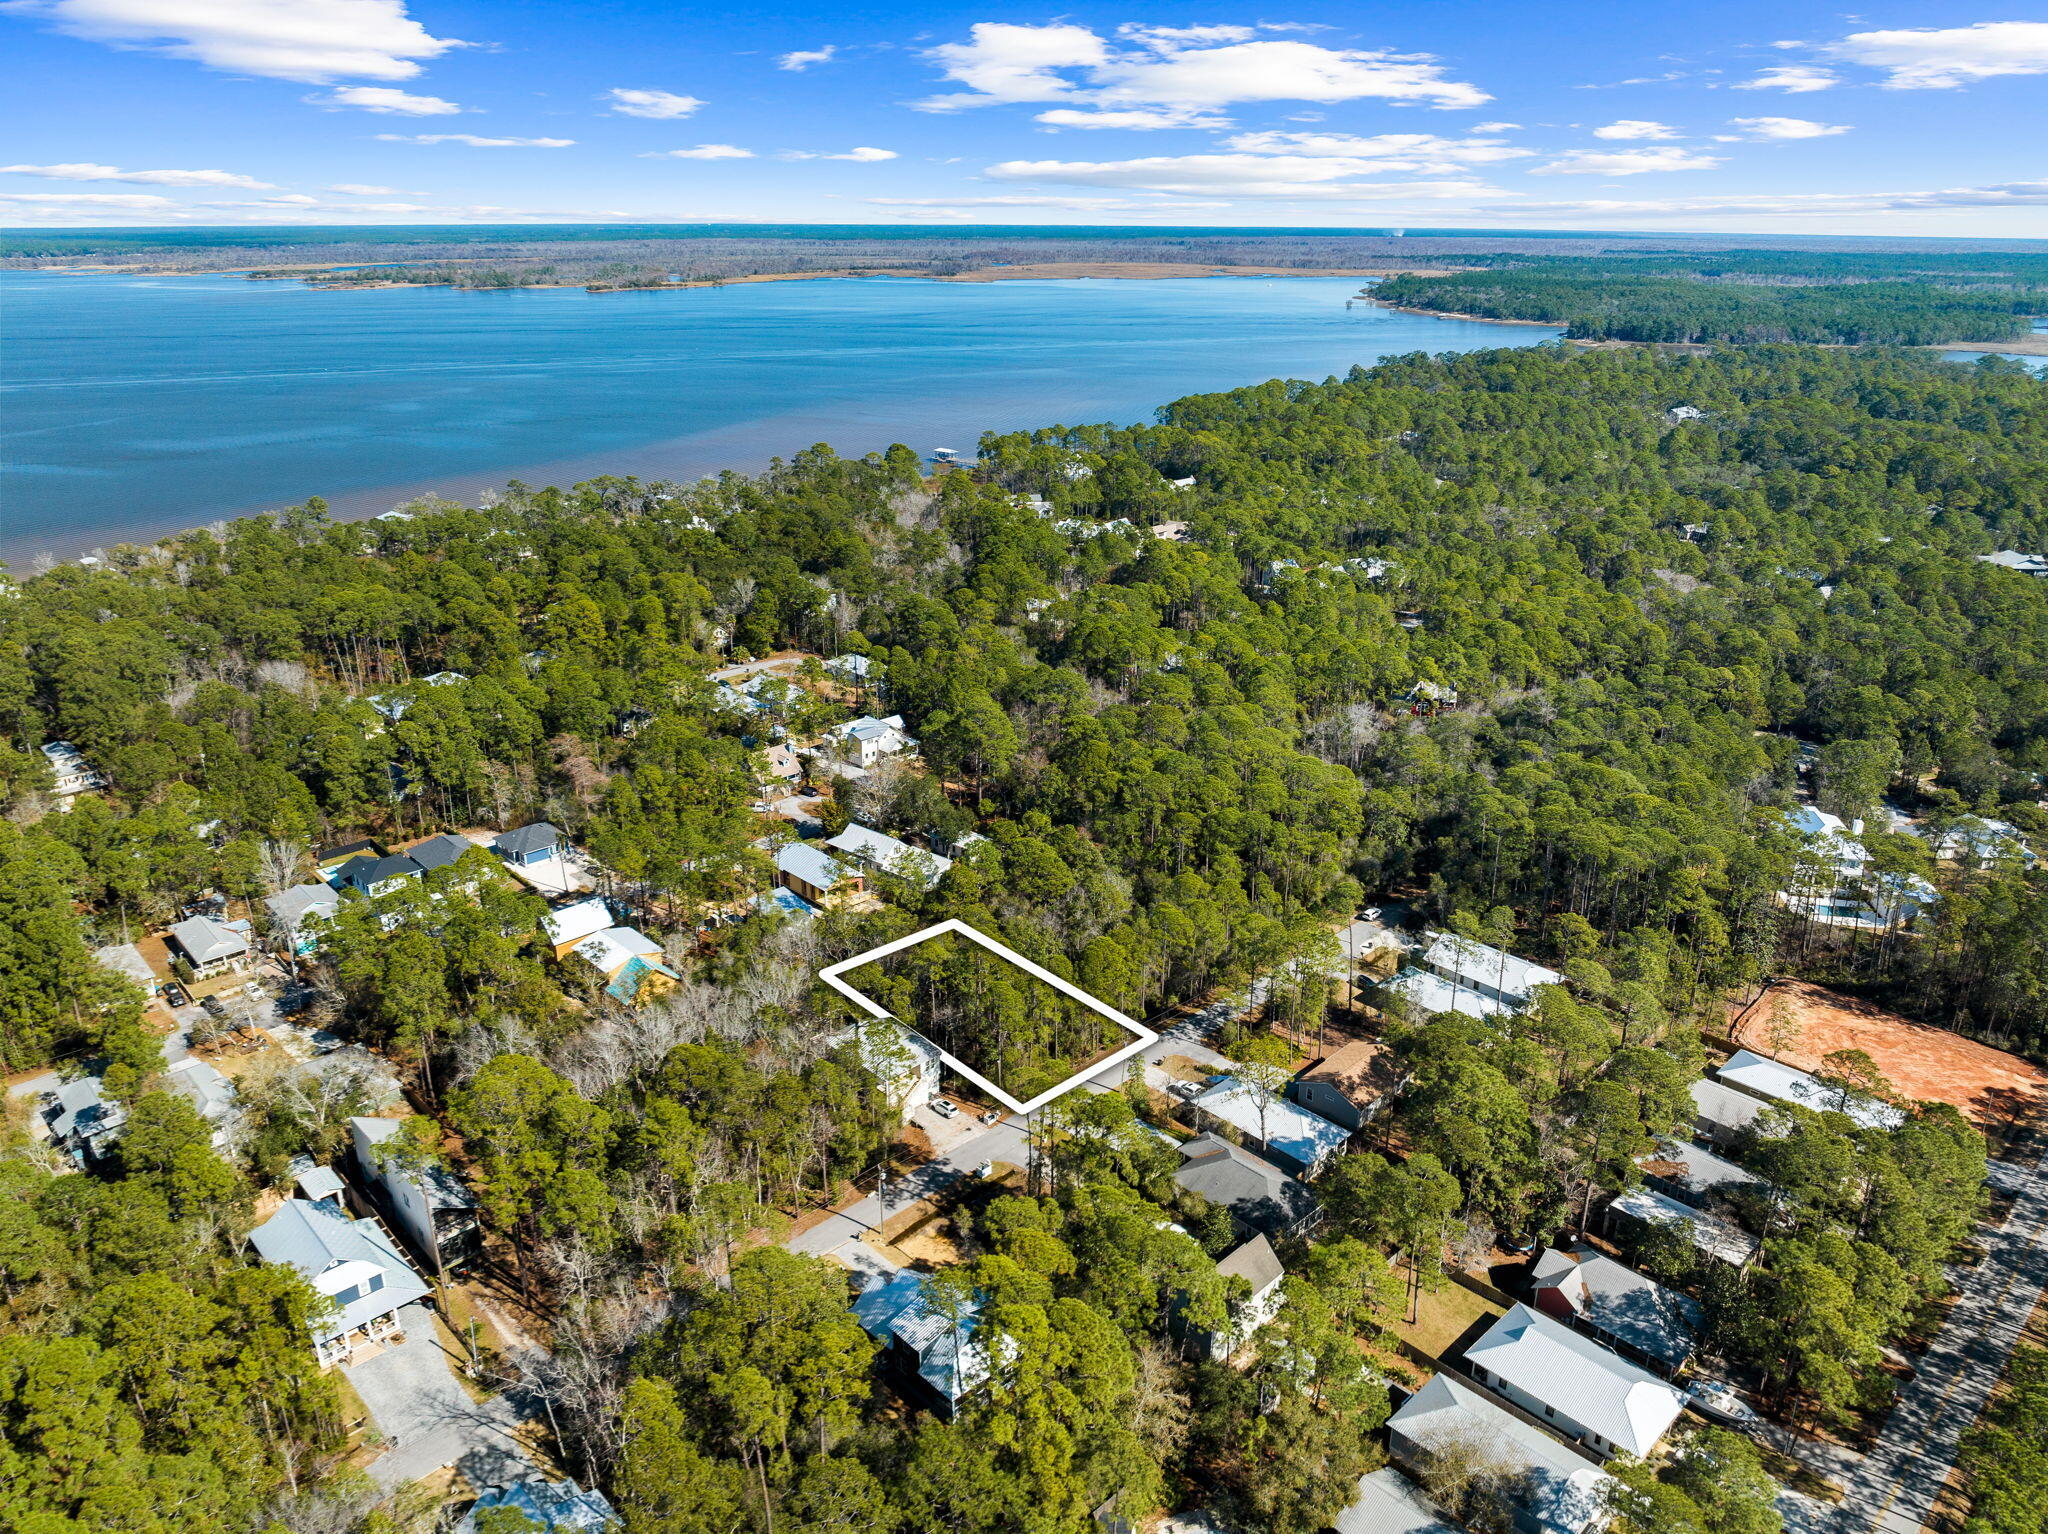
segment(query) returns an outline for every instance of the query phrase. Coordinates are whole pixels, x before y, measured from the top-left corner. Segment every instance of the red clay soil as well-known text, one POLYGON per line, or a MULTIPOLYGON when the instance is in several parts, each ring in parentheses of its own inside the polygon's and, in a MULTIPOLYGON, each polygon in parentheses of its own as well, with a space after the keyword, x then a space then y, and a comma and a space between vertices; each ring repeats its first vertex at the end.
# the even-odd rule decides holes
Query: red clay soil
POLYGON ((1867 1053, 1904 1099, 1950 1102, 1983 1128, 2048 1111, 2048 1074, 2020 1058, 1951 1032, 1909 1020, 1864 1002, 1797 981, 1780 983, 1729 1021, 1737 1043, 1763 1054, 1773 1054, 1769 1020, 1777 997, 1786 998, 1797 1022, 1796 1035, 1775 1054, 1787 1064, 1806 1070, 1815 1070, 1824 1056, 1836 1050, 1859 1049, 1867 1053))

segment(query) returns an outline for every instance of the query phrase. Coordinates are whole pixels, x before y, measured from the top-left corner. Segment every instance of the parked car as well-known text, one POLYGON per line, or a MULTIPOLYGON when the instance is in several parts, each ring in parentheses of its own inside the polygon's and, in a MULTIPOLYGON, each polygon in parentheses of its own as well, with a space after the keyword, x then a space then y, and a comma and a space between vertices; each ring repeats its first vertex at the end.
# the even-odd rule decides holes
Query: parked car
POLYGON ((933 1098, 930 1102, 930 1108, 942 1118, 951 1119, 957 1116, 960 1110, 954 1103, 944 1098, 933 1098))
POLYGON ((163 995, 168 1005, 173 1008, 181 1008, 191 1005, 191 995, 182 985, 170 984, 164 988, 163 995))
POLYGON ((218 994, 211 994, 202 998, 200 1005, 208 1016, 218 1020, 227 1018, 227 1007, 218 994))

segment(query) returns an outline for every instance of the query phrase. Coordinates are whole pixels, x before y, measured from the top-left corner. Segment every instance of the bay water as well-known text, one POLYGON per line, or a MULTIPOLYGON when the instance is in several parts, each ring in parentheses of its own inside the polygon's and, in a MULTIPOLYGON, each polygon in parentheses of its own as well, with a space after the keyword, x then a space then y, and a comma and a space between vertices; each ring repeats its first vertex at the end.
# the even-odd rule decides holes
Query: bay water
POLYGON ((371 515, 428 490, 466 501, 510 478, 562 485, 603 473, 683 480, 729 468, 752 470, 820 441, 853 455, 903 442, 923 453, 946 446, 969 458, 982 431, 1101 421, 1140 423, 1173 398, 1281 377, 1319 380, 1388 355, 1536 344, 1553 329, 1401 314, 1356 301, 1361 279, 1324 277, 940 282, 908 278, 820 279, 653 292, 415 288, 330 290, 230 276, 81 275, 37 272, 0 275, 0 558, 24 573, 39 553, 60 557, 324 496, 339 516, 371 515))

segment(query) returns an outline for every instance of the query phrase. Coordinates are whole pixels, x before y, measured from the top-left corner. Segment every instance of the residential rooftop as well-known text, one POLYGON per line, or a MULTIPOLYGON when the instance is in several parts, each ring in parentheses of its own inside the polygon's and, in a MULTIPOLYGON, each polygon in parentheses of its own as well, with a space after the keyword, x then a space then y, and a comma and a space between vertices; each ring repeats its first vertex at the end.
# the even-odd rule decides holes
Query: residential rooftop
POLYGON ((1534 1309, 1518 1303, 1467 1350, 1466 1361, 1614 1445, 1620 1451, 1641 1457, 1652 1452, 1685 1408, 1685 1398, 1667 1382, 1534 1309))

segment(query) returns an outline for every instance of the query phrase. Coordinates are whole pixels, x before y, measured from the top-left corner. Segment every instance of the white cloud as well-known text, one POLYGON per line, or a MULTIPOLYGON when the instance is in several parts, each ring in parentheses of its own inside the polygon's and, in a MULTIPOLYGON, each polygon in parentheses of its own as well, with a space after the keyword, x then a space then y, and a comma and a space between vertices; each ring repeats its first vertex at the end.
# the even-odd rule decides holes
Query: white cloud
POLYGON ((1820 50, 1832 58, 1887 70, 1886 87, 1897 89, 1948 89, 1999 76, 2048 74, 2048 21, 2002 21, 1947 28, 1901 29, 1854 33, 1820 50))
POLYGON ((144 48, 194 60, 214 69, 313 83, 350 78, 405 80, 421 73, 421 62, 464 44, 432 36, 408 15, 403 0, 10 0, 7 10, 41 19, 69 35, 122 47, 144 48))
POLYGON ((1248 198, 1299 198, 1374 201, 1400 197, 1435 199, 1499 195, 1497 189, 1470 180, 1362 183, 1349 178, 1384 173, 1393 167, 1381 160, 1309 155, 1260 155, 1242 153, 1148 157, 1117 161, 1008 161, 989 166, 984 175, 993 180, 1079 185, 1191 195, 1217 195, 1248 198))
POLYGON ((427 144, 456 143, 479 148, 529 147, 534 148, 559 148, 572 146, 576 141, 570 139, 523 137, 488 137, 457 133, 453 134, 420 134, 416 135, 380 134, 375 136, 379 141, 427 144))
POLYGON ((818 159, 867 163, 875 163, 897 159, 900 155, 896 151, 865 146, 861 146, 841 153, 795 150, 781 151, 779 158, 790 160, 803 160, 818 159))
POLYGON ((1435 173, 1528 157, 1535 153, 1488 138, 1449 139, 1427 134, 1384 134, 1367 137, 1328 133, 1263 131, 1239 134, 1226 140, 1226 147, 1243 153, 1341 158, 1362 165, 1370 162, 1381 173, 1435 173))
POLYGON ((1670 140, 1681 136, 1677 129, 1655 121, 1623 119, 1592 130, 1593 136, 1605 140, 1670 140))
POLYGON ((1055 108, 1036 115, 1036 121, 1056 128, 1146 130, 1175 129, 1215 130, 1230 127, 1229 119, 1215 114, 1181 108, 1141 108, 1121 110, 1080 110, 1069 108, 1055 108))
POLYGON ((415 94, 391 87, 369 86, 347 86, 334 89, 325 96, 311 96, 303 98, 310 104, 331 108, 353 108, 381 114, 424 116, 456 114, 465 110, 458 104, 436 96, 415 94))
POLYGON ((1066 22, 1037 26, 984 22, 973 25, 968 42, 939 45, 926 55, 968 90, 913 103, 923 110, 946 111, 995 103, 1053 102, 1113 109, 1219 109, 1238 102, 1277 101, 1339 102, 1371 97, 1445 107, 1470 107, 1492 99, 1474 85, 1445 79, 1442 68, 1430 56, 1363 50, 1335 50, 1300 41, 1254 38, 1255 29, 1240 27, 1155 28, 1129 25, 1120 33, 1130 47, 1120 50, 1089 29, 1066 22))
POLYGON ((1119 36, 1162 52, 1202 44, 1216 44, 1246 41, 1256 36, 1260 28, 1238 25, 1200 25, 1180 28, 1155 26, 1138 23, 1124 23, 1117 28, 1119 36))
POLYGON ((1225 201, 1182 201, 1076 197, 1052 195, 1017 194, 950 198, 912 198, 870 197, 862 200, 870 206, 930 209, 996 208, 1047 208, 1071 211, 1104 212, 1112 211, 1149 213, 1213 209, 1229 206, 1225 201))
POLYGON ((945 76, 968 86, 970 92, 935 98, 918 105, 934 111, 997 102, 1054 101, 1072 94, 1075 87, 1056 70, 1104 65, 1112 57, 1109 44, 1085 27, 1062 23, 1038 26, 983 22, 970 27, 970 42, 942 44, 929 51, 929 57, 940 65, 945 76))
POLYGON ((399 189, 374 184, 340 183, 327 186, 327 191, 355 196, 396 195, 399 189))
POLYGON ((667 158, 697 160, 726 160, 755 158, 754 151, 728 144, 708 143, 687 148, 664 151, 649 152, 640 156, 646 158, 667 158))
POLYGON ((1827 68, 1791 65, 1770 67, 1751 80, 1736 83, 1733 88, 1744 90, 1776 89, 1792 95, 1827 90, 1841 83, 1840 76, 1827 68))
POLYGON ((1352 50, 1333 50, 1298 41, 1264 40, 1117 62, 1097 72, 1101 85, 1096 98, 1107 104, 1159 103, 1219 107, 1242 101, 1295 100, 1328 103, 1371 97, 1424 102, 1446 108, 1477 106, 1492 98, 1473 85, 1445 80, 1440 66, 1419 56, 1352 50))
POLYGON ((700 98, 656 90, 619 88, 611 90, 606 97, 612 104, 610 110, 616 114, 641 118, 671 120, 690 116, 705 104, 700 98))
POLYGON ((1765 194, 1659 200, 1605 200, 1515 204, 1517 214, 1548 216, 1585 214, 1602 216, 1693 217, 1704 215, 1805 218, 1992 208, 2048 208, 2048 179, 1980 187, 1963 187, 1915 192, 1765 194))
POLYGON ((1581 150, 1568 152, 1549 164, 1531 169, 1530 174, 1576 174, 1627 175, 1660 172, 1710 169, 1722 163, 1720 158, 1677 147, 1606 152, 1581 150))
POLYGON ((1762 116, 1731 119, 1732 124, 1745 129, 1754 138, 1777 140, 1797 140, 1839 135, 1851 131, 1850 126, 1821 123, 1809 120, 1778 116, 1762 116))
POLYGON ((1476 134, 1498 133, 1519 130, 1523 125, 1517 123, 1501 121, 1474 124, 1470 131, 1476 134))
POLYGON ((67 163, 50 165, 19 164, 0 167, 0 174, 24 175, 64 181, 106 182, 195 187, 228 187, 250 189, 269 189, 272 185, 243 175, 220 170, 183 170, 171 169, 126 171, 115 167, 89 163, 67 163))
POLYGON ((778 68, 789 71, 801 72, 812 66, 831 62, 838 50, 836 45, 826 44, 815 50, 799 50, 783 54, 778 61, 778 68))
POLYGON ((12 210, 17 208, 29 212, 58 208, 90 210, 149 210, 175 208, 178 204, 162 196, 142 194, 38 193, 0 193, 0 203, 12 210))

